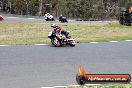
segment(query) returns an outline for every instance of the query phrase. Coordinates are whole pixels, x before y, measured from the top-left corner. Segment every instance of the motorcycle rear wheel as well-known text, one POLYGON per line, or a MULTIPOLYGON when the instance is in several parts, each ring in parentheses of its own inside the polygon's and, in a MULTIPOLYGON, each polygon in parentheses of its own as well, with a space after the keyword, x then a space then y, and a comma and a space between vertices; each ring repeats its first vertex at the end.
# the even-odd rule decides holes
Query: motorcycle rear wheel
POLYGON ((60 41, 55 37, 52 39, 51 40, 52 45, 54 45, 56 47, 60 47, 61 45, 60 41))
POLYGON ((75 41, 70 41, 69 45, 73 47, 75 46, 75 41))

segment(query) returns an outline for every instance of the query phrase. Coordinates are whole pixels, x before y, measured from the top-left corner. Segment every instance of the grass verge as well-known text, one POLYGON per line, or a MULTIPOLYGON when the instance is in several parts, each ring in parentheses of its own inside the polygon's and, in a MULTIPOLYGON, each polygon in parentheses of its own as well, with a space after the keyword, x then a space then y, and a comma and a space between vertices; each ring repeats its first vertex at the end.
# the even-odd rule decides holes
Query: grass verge
MULTIPOLYGON (((100 24, 96 24, 84 23, 85 24, 79 23, 59 23, 61 24, 57 24, 64 29, 65 29, 69 31, 73 38, 75 38, 77 42, 83 43, 94 42, 105 42, 110 41, 119 40, 119 41, 128 39, 132 40, 132 27, 130 26, 126 26, 120 25, 117 23, 100 24)), ((48 35, 48 31, 50 28, 51 23, 42 23, 20 22, 1 22, 0 25, 0 44, 16 45, 19 44, 38 44, 43 43, 47 44, 51 42, 50 41, 47 36, 48 35)))

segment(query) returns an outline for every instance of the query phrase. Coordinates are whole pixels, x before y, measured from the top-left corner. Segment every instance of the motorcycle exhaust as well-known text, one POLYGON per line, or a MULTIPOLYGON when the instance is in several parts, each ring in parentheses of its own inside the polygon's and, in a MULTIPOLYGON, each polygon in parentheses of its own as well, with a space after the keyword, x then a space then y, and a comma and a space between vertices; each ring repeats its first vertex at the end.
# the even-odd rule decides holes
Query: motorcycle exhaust
POLYGON ((100 83, 98 84, 112 83, 130 83, 131 81, 131 76, 128 74, 86 74, 85 70, 80 66, 78 70, 78 74, 76 76, 76 80, 79 85, 90 84, 97 84, 100 83))

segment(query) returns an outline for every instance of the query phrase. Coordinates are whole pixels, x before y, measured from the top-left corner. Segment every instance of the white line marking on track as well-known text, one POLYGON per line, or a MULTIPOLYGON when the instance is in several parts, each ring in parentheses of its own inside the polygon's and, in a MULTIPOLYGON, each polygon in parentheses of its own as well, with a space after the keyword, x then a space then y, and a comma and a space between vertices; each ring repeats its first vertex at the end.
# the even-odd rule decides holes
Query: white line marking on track
MULTIPOLYGON (((87 85, 94 85, 92 86, 97 85, 102 85, 100 84, 84 84, 87 85)), ((79 87, 81 85, 72 85, 70 86, 77 87, 75 86, 79 87)))
POLYGON ((92 43, 99 43, 97 42, 89 42, 92 43))
POLYGON ((74 87, 79 87, 81 85, 70 85, 74 87))
MULTIPOLYGON (((55 86, 53 87, 39 87, 42 88, 67 88, 69 86, 55 86)), ((101 85, 103 84, 84 84, 87 86, 96 86, 101 85)), ((73 87, 79 87, 81 85, 68 85, 72 88, 73 87)), ((132 83, 131 81, 130 83, 132 83)))
POLYGON ((1 46, 10 46, 8 45, 0 45, 1 46))
POLYGON ((66 88, 68 86, 56 86, 53 88, 66 88))
POLYGON ((54 87, 39 87, 42 88, 56 88, 54 87))
POLYGON ((39 45, 37 46, 42 45, 48 45, 46 44, 33 44, 35 45, 39 45))
POLYGON ((39 87, 42 88, 66 88, 68 86, 54 86, 52 87, 39 87))
MULTIPOLYGON (((34 45, 41 46, 46 45, 48 44, 32 44, 34 45)), ((98 43, 102 43, 100 42, 89 42, 92 43, 96 43, 94 44, 98 43)), ((111 42, 115 42, 115 43, 120 41, 108 41, 111 42)), ((1 46, 11 46, 9 45, 0 45, 1 46)), ((132 40, 123 40, 126 41, 130 41, 131 43, 132 40)))
POLYGON ((102 84, 85 84, 88 85, 94 85, 92 86, 96 85, 94 86, 100 85, 102 84))
POLYGON ((109 41, 112 42, 120 42, 118 41, 109 41))
POLYGON ((132 40, 124 40, 127 41, 132 41, 132 40))

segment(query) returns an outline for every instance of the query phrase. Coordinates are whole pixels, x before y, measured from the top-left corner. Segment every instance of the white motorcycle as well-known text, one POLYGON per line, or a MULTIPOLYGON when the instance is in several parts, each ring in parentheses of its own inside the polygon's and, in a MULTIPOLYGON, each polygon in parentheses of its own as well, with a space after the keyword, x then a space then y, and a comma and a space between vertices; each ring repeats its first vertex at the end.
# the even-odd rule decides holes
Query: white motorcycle
POLYGON ((55 21, 53 15, 52 15, 48 13, 47 14, 46 13, 44 17, 46 21, 55 21))

